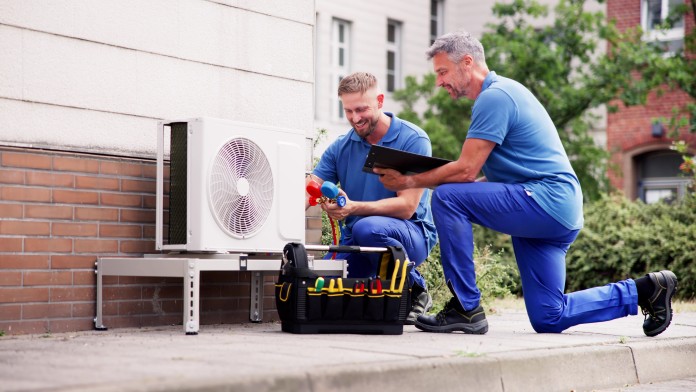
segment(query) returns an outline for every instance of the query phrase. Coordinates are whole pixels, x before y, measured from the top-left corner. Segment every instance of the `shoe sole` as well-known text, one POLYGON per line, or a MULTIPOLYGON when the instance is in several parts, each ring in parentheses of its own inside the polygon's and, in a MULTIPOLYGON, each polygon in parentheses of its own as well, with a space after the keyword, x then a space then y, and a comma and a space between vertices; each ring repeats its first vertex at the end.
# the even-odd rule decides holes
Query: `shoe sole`
MULTIPOLYGON (((415 317, 411 317, 411 313, 409 313, 409 314, 404 322, 404 325, 415 325, 417 319, 420 314, 416 314, 415 317)), ((429 301, 424 308, 422 315, 423 314, 425 314, 432 308, 433 304, 432 299, 433 298, 429 297, 429 301)))
POLYGON ((456 331, 460 331, 466 334, 483 334, 487 333, 488 329, 488 324, 486 318, 476 323, 459 323, 451 324, 444 326, 434 326, 422 324, 417 321, 415 323, 416 328, 426 332, 445 333, 450 333, 456 331))
POLYGON ((667 317, 666 322, 659 327, 653 330, 649 331, 644 331, 647 336, 653 337, 663 332, 668 328, 671 323, 673 312, 671 306, 672 298, 677 289, 678 281, 676 275, 670 271, 666 270, 660 272, 665 278, 667 285, 667 296, 666 313, 667 317))

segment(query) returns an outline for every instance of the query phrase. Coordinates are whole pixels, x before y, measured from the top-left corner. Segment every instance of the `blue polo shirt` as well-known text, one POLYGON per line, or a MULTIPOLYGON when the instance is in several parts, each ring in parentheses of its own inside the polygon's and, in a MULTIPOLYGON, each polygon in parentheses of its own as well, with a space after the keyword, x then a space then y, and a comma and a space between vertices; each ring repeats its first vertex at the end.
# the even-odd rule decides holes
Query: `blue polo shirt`
POLYGON ((556 128, 546 110, 531 92, 521 84, 511 79, 499 76, 494 72, 490 72, 484 80, 482 91, 475 101, 472 110, 472 120, 467 137, 489 140, 497 144, 483 166, 484 173, 489 181, 513 184, 522 184, 534 200, 551 216, 568 229, 573 230, 583 228, 583 203, 581 187, 567 156, 556 128))
MULTIPOLYGON (((360 201, 374 201, 392 197, 396 197, 396 193, 385 188, 379 180, 379 176, 363 172, 362 168, 369 151, 371 145, 360 137, 352 128, 347 134, 339 136, 326 150, 312 173, 325 181, 329 181, 339 184, 351 200, 360 201)), ((422 129, 411 123, 400 119, 391 113, 385 112, 392 120, 386 135, 377 144, 392 148, 429 156, 432 154, 430 141, 428 136, 422 129)), ((421 226, 426 238, 426 243, 429 251, 437 243, 437 237, 430 207, 430 190, 426 189, 422 196, 414 216, 410 220, 421 226)), ((345 240, 350 239, 353 225, 364 216, 351 216, 345 219, 345 227, 341 230, 345 240)))

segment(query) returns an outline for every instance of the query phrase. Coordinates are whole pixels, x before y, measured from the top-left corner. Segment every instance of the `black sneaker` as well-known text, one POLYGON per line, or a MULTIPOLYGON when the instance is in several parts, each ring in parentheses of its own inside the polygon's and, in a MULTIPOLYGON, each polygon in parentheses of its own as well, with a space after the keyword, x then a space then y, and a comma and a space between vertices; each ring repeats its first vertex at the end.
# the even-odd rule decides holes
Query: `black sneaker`
POLYGON ((412 307, 404 323, 406 325, 414 325, 419 316, 424 315, 432 306, 432 299, 427 291, 422 291, 413 297, 412 303, 412 307))
POLYGON ((485 315, 484 309, 480 306, 472 310, 462 312, 461 307, 456 303, 457 299, 453 297, 438 314, 434 316, 430 315, 423 315, 417 318, 415 325, 418 329, 428 332, 447 333, 454 331, 461 331, 468 334, 485 334, 488 330, 488 324, 485 315))
POLYGON ((654 285, 655 289, 647 302, 639 303, 641 307, 642 312, 645 316, 645 320, 643 324, 644 333, 648 336, 655 336, 661 333, 670 325, 672 317, 671 299, 676 291, 678 281, 674 273, 668 270, 650 273, 647 275, 654 285))

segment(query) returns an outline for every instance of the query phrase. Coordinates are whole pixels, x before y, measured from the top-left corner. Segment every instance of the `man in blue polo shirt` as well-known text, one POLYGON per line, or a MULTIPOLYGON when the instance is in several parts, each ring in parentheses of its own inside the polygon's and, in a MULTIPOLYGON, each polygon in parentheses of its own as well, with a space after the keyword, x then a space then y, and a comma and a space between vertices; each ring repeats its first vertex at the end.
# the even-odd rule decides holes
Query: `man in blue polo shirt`
POLYGON ((559 332, 578 324, 604 321, 636 314, 639 304, 645 316, 643 330, 646 335, 654 336, 664 331, 672 321, 671 299, 677 288, 677 277, 670 271, 653 272, 634 280, 630 279, 565 295, 565 254, 583 226, 582 193, 578 179, 571 166, 556 129, 547 112, 529 90, 517 82, 488 71, 481 43, 464 31, 439 36, 427 52, 436 72, 438 86, 445 88, 453 99, 465 97, 474 100, 471 125, 458 160, 422 174, 406 176, 392 170, 375 169, 388 189, 398 190, 437 186, 432 199, 433 213, 440 240, 443 270, 447 284, 454 296, 437 316, 419 316, 415 327, 428 332, 459 332, 484 334, 488 329, 474 272, 472 222, 511 235, 516 259, 520 273, 527 313, 536 332, 559 332), (481 170, 486 177, 476 179, 481 170))
MULTIPOLYGON (((357 72, 342 78, 338 88, 338 95, 343 105, 345 115, 352 127, 347 134, 341 136, 328 147, 307 181, 314 180, 321 184, 327 180, 341 185, 340 194, 346 196, 347 204, 343 207, 325 203, 320 206, 333 220, 342 221, 340 244, 367 247, 401 246, 416 266, 425 261, 430 251, 437 241, 429 200, 430 190, 416 188, 394 192, 386 189, 380 182, 378 176, 363 172, 362 168, 371 145, 376 144, 429 156, 431 155, 430 139, 422 129, 389 113, 382 111, 384 95, 380 92, 376 78, 369 73, 357 72)), ((411 274, 413 307, 405 323, 414 324, 417 317, 433 306, 423 278, 414 267, 411 274)), ((347 253, 336 257, 348 260, 348 277, 375 277, 379 254, 347 253)))

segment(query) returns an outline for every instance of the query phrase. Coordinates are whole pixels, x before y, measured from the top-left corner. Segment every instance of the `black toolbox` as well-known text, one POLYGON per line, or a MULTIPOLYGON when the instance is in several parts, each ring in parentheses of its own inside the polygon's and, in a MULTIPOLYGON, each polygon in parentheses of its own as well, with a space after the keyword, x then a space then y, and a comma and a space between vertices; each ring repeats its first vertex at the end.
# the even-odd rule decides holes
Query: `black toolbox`
POLYGON ((330 246, 325 249, 331 252, 378 252, 382 253, 376 278, 347 279, 340 276, 326 277, 318 276, 308 265, 307 251, 301 243, 289 243, 284 247, 282 264, 278 280, 275 286, 276 305, 282 325, 282 331, 300 334, 334 333, 386 334, 397 335, 403 333, 403 324, 411 308, 411 289, 408 277, 413 264, 408 259, 401 247, 376 248, 363 248, 352 246, 330 246))

